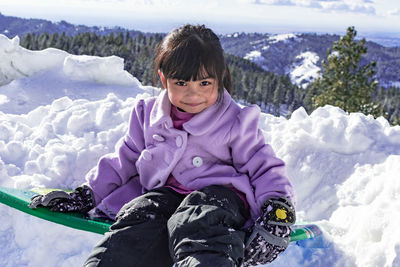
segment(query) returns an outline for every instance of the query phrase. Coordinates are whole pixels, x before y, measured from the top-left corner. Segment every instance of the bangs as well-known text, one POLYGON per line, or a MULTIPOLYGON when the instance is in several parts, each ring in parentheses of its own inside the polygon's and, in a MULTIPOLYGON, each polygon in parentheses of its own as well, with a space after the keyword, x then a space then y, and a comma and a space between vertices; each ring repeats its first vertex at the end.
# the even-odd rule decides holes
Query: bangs
POLYGON ((224 67, 220 62, 224 62, 215 52, 215 50, 208 47, 197 40, 194 42, 187 39, 186 45, 179 46, 171 50, 166 53, 163 61, 160 66, 162 71, 167 78, 182 80, 186 81, 195 80, 193 81, 200 80, 207 78, 212 78, 217 79, 217 77, 221 77, 224 67))
POLYGON ((216 80, 218 84, 218 88, 219 96, 223 96, 225 88, 230 94, 232 86, 230 72, 225 59, 223 50, 218 37, 211 29, 207 28, 203 25, 193 25, 187 24, 167 34, 157 48, 154 63, 154 82, 158 80, 160 70, 166 79, 176 79, 184 81, 194 81, 203 80, 207 78, 212 78, 216 80))

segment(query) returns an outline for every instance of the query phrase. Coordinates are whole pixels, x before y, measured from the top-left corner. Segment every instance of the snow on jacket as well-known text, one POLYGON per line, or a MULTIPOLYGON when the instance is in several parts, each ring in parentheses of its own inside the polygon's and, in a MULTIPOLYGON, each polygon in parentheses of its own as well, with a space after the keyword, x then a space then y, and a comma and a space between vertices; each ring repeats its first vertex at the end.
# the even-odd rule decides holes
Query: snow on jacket
POLYGON ((209 185, 225 185, 232 186, 245 194, 250 207, 252 218, 255 219, 259 216, 260 208, 266 198, 284 196, 292 198, 293 192, 292 187, 284 172, 284 162, 276 157, 271 147, 265 143, 263 135, 258 126, 260 109, 256 106, 241 108, 234 102, 229 94, 225 91, 222 99, 196 115, 190 120, 182 125, 184 130, 175 129, 170 116, 171 104, 168 98, 166 90, 162 90, 158 97, 143 99, 138 101, 131 114, 128 132, 119 145, 117 151, 113 154, 109 154, 101 158, 96 168, 89 172, 86 178, 95 195, 97 207, 113 219, 122 206, 134 198, 151 189, 163 186, 171 173, 177 181, 187 188, 197 190, 209 185))

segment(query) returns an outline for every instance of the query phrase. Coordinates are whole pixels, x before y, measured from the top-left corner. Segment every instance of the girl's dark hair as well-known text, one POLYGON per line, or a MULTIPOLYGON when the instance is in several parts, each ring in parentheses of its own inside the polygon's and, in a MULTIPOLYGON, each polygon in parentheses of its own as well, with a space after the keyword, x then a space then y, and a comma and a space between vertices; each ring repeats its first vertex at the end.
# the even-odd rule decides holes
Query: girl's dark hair
POLYGON ((157 79, 158 70, 161 70, 166 78, 179 79, 186 81, 203 79, 209 77, 216 79, 218 83, 218 92, 219 96, 223 96, 224 87, 230 94, 232 89, 230 72, 226 63, 223 50, 218 37, 212 30, 202 25, 191 25, 187 24, 172 31, 164 37, 157 49, 154 65, 155 65, 155 79, 157 79))

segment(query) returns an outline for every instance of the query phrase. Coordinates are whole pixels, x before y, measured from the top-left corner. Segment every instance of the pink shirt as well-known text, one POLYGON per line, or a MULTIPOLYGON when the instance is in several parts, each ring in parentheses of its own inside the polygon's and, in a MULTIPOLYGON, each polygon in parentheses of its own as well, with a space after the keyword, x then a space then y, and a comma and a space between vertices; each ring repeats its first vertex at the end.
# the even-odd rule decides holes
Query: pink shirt
MULTIPOLYGON (((190 120, 195 114, 189 113, 182 111, 179 110, 176 106, 172 105, 171 106, 171 116, 173 123, 174 128, 181 130, 183 129, 182 125, 186 122, 190 120)), ((179 193, 184 194, 188 194, 194 191, 183 186, 176 180, 172 174, 171 173, 165 184, 165 186, 170 188, 179 193)))
MULTIPOLYGON (((171 104, 171 116, 173 123, 174 128, 181 130, 183 129, 182 125, 186 122, 190 120, 195 114, 188 113, 180 110, 175 106, 171 104)), ((189 194, 194 191, 194 190, 186 188, 177 181, 171 173, 166 182, 165 187, 168 187, 181 194, 189 194)), ((242 200, 244 203, 246 211, 250 208, 249 207, 244 194, 232 186, 229 186, 242 200)))

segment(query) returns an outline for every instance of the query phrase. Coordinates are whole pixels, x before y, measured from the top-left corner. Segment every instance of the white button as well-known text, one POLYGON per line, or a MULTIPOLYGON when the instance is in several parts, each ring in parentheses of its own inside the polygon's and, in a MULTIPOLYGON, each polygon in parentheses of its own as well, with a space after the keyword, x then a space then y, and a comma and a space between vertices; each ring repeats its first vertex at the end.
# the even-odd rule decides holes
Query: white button
POLYGON ((180 136, 179 135, 176 139, 176 145, 177 147, 181 147, 183 143, 182 137, 180 136))
POLYGON ((152 159, 152 155, 151 152, 147 151, 149 150, 146 150, 142 151, 142 153, 143 159, 147 160, 151 160, 152 159))
POLYGON ((157 141, 161 142, 165 141, 165 138, 163 136, 156 134, 155 134, 151 137, 157 141))
POLYGON ((193 158, 192 162, 195 167, 199 167, 202 166, 203 162, 202 158, 198 156, 197 156, 193 158))

